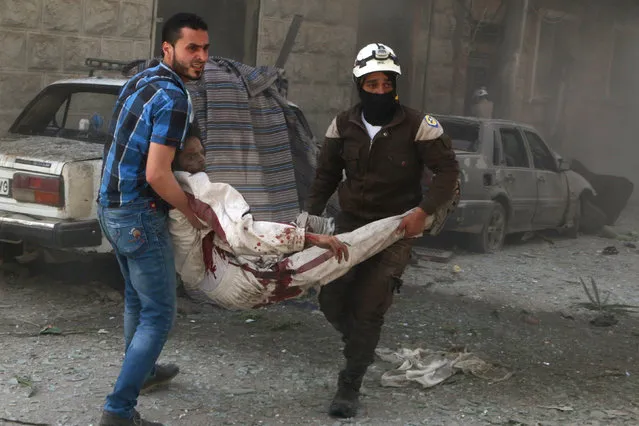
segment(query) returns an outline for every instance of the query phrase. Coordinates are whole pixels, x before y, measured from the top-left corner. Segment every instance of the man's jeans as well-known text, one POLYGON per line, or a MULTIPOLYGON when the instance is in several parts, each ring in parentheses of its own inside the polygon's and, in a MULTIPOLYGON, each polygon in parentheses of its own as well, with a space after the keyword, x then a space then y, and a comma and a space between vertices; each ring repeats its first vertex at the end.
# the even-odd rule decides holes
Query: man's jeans
POLYGON ((125 281, 125 307, 124 322, 125 356, 121 370, 113 391, 107 398, 104 409, 121 417, 130 418, 136 405, 142 385, 151 372, 162 350, 174 321, 176 310, 176 274, 173 251, 168 228, 168 213, 166 209, 159 208, 155 202, 143 202, 118 208, 98 207, 98 217, 103 233, 113 247, 125 281))

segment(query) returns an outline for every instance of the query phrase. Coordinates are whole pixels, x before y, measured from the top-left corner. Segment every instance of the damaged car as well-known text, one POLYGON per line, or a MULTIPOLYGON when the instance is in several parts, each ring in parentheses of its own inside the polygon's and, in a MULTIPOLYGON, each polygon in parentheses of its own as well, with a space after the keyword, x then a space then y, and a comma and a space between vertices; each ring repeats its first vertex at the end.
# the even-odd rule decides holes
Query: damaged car
POLYGON ((483 253, 500 251, 507 236, 522 236, 528 232, 549 229, 562 229, 571 236, 577 237, 582 219, 583 205, 597 195, 594 188, 584 177, 570 169, 569 161, 558 159, 534 127, 511 121, 440 115, 435 115, 451 139, 461 168, 462 198, 457 209, 448 219, 445 230, 463 233, 472 250, 483 253))

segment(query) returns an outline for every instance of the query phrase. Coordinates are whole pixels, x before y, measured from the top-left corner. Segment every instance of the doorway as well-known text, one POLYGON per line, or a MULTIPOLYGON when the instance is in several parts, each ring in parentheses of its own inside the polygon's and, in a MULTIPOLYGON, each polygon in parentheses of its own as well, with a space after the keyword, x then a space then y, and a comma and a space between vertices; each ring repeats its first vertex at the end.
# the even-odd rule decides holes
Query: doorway
POLYGON ((212 56, 221 56, 242 62, 252 66, 256 65, 257 45, 260 0, 157 0, 157 12, 155 22, 155 36, 153 42, 153 54, 158 57, 161 53, 161 34, 164 21, 179 12, 188 12, 195 13, 203 18, 208 24, 211 45, 209 53, 212 56))

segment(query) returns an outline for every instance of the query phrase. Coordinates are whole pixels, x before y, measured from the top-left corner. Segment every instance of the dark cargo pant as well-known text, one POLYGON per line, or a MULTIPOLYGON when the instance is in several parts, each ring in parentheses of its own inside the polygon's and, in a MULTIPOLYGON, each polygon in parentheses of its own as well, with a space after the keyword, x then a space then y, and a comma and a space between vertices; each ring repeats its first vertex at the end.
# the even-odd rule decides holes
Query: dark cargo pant
MULTIPOLYGON (((319 296, 320 308, 329 322, 341 333, 345 344, 344 355, 347 361, 346 370, 358 376, 364 374, 368 366, 374 362, 374 352, 379 340, 385 313, 392 304, 394 291, 401 285, 401 276, 409 261, 412 245, 411 240, 401 240, 378 254, 354 267, 348 274, 322 287, 319 296)), ((367 223, 345 218, 342 213, 337 221, 337 229, 339 233, 348 232, 367 223)))

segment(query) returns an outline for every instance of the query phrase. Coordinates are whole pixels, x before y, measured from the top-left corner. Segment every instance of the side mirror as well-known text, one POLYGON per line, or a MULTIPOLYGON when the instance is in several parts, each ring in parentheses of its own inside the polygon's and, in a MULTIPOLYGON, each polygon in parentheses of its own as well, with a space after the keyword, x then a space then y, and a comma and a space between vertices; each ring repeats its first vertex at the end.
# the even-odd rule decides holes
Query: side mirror
POLYGON ((559 170, 562 171, 567 171, 571 169, 571 166, 570 161, 562 158, 558 160, 559 170))

